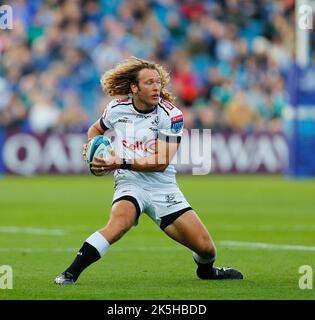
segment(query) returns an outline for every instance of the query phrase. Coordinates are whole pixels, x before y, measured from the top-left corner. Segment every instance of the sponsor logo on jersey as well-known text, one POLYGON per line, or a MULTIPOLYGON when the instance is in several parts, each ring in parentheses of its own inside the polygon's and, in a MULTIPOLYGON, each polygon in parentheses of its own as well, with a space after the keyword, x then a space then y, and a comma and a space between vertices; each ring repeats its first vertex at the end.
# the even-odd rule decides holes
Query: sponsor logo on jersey
POLYGON ((156 139, 150 139, 146 141, 137 140, 135 143, 128 143, 127 140, 123 139, 122 142, 122 144, 124 147, 134 151, 137 150, 142 150, 151 154, 155 154, 156 146, 156 139))
POLYGON ((125 123, 132 123, 134 122, 127 117, 123 117, 123 118, 118 119, 118 122, 125 123))
POLYGON ((157 115, 155 118, 151 123, 152 125, 157 126, 159 125, 159 119, 157 115))
POLYGON ((161 101, 165 107, 169 110, 173 110, 174 108, 174 106, 168 101, 164 99, 161 99, 161 101))
POLYGON ((151 115, 149 115, 137 114, 136 117, 137 118, 147 119, 151 117, 151 115))
POLYGON ((171 131, 174 133, 178 133, 182 130, 184 122, 183 124, 183 115, 177 115, 179 116, 172 117, 171 120, 171 131))

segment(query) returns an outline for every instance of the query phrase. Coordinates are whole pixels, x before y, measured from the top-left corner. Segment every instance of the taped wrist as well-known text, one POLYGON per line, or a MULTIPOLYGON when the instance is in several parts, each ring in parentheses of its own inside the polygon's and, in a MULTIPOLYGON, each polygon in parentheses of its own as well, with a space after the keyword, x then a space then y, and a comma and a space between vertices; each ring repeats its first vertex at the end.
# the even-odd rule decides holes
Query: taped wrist
POLYGON ((123 157, 122 162, 120 166, 121 169, 127 170, 131 170, 132 164, 130 159, 126 159, 124 158, 123 157))

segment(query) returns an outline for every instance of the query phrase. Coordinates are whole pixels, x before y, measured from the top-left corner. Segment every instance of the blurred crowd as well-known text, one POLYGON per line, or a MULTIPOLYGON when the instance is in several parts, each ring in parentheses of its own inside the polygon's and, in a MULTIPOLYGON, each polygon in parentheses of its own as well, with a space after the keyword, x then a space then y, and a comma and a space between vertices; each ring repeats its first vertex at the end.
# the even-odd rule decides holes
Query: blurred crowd
POLYGON ((171 73, 171 88, 177 98, 176 103, 184 113, 186 128, 211 128, 216 131, 256 132, 260 131, 277 132, 282 130, 281 113, 287 102, 284 81, 286 71, 293 58, 294 46, 294 0, 124 0, 14 0, 8 2, 13 10, 13 30, 0 30, 0 127, 17 128, 42 133, 51 130, 83 130, 99 117, 106 103, 111 99, 102 92, 99 81, 102 74, 128 56, 133 55, 141 58, 154 60, 165 66, 171 73))

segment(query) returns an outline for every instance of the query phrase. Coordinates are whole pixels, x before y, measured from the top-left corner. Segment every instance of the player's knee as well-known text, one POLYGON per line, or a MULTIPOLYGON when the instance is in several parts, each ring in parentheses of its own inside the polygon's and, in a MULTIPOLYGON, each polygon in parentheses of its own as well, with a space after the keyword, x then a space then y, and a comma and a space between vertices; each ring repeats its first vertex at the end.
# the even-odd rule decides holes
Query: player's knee
POLYGON ((136 216, 136 212, 130 211, 123 207, 119 207, 114 210, 112 210, 112 212, 110 220, 114 223, 120 226, 122 230, 127 231, 130 229, 135 222, 136 216))
POLYGON ((200 246, 200 248, 199 252, 197 252, 202 258, 206 259, 215 257, 217 252, 216 248, 213 242, 209 241, 205 241, 200 246))

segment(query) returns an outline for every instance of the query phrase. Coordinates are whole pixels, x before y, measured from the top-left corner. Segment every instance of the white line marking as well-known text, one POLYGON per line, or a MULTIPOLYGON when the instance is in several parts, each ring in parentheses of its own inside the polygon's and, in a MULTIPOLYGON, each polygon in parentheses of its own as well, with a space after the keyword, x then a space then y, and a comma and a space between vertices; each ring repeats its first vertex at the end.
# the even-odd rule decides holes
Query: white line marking
POLYGON ((20 247, 18 248, 0 248, 0 252, 12 252, 31 253, 35 253, 52 252, 75 252, 79 249, 77 248, 26 248, 20 247))
POLYGON ((223 230, 232 231, 263 231, 267 232, 282 231, 301 232, 306 231, 315 231, 315 226, 314 224, 304 225, 306 224, 294 225, 271 225, 267 224, 263 225, 247 225, 227 224, 225 225, 213 225, 212 224, 211 229, 223 230))
POLYGON ((51 229, 37 228, 27 227, 7 226, 0 226, 0 233, 5 233, 22 234, 41 235, 59 236, 63 236, 65 234, 64 230, 58 229, 51 229))
MULTIPOLYGON (((298 224, 292 225, 288 224, 284 225, 260 224, 226 224, 222 225, 216 224, 211 224, 209 229, 232 231, 263 231, 267 232, 282 231, 300 232, 307 231, 315 231, 315 224, 298 224)), ((78 225, 74 226, 55 226, 55 228, 59 228, 64 230, 68 232, 86 232, 84 231, 94 232, 93 227, 87 227, 83 225, 78 225)))
MULTIPOLYGON (((32 253, 53 252, 57 253, 60 252, 72 252, 76 253, 80 247, 74 248, 22 248, 24 247, 8 248, 0 247, 0 252, 13 252, 32 253)), ((135 251, 150 251, 155 252, 166 251, 164 252, 171 251, 171 252, 176 251, 183 250, 183 247, 153 247, 149 248, 145 247, 127 247, 122 248, 114 247, 110 250, 114 252, 119 252, 129 250, 129 249, 135 251)))
MULTIPOLYGON (((292 226, 293 225, 283 225, 279 226, 273 225, 241 225, 233 224, 231 225, 212 225, 212 229, 220 230, 233 231, 259 231, 264 232, 287 231, 296 232, 311 231, 315 231, 315 225, 313 224, 306 225, 304 224, 292 226)), ((83 232, 92 229, 85 226, 77 226, 75 227, 71 226, 58 229, 40 228, 27 227, 7 226, 0 226, 0 233, 22 234, 37 235, 62 236, 69 232, 83 232)))
MULTIPOLYGON (((265 243, 247 242, 231 241, 227 241, 223 240, 221 241, 217 241, 216 243, 221 246, 240 247, 246 248, 265 249, 279 250, 300 251, 315 251, 315 246, 289 245, 284 245, 265 243)), ((8 248, 0 247, 0 252, 14 252, 33 253, 52 252, 56 253, 73 252, 73 253, 77 252, 78 248, 24 248, 20 247, 16 248, 8 248)), ((183 250, 183 247, 179 246, 165 247, 150 247, 152 248, 135 246, 136 247, 122 247, 124 248, 116 247, 112 247, 111 251, 115 252, 119 252, 129 250, 138 251, 167 252, 172 252, 176 251, 183 250)))
POLYGON ((232 246, 248 248, 266 249, 281 250, 302 251, 315 251, 315 246, 311 246, 293 245, 284 245, 265 243, 246 242, 232 241, 218 241, 218 244, 225 246, 232 246))

